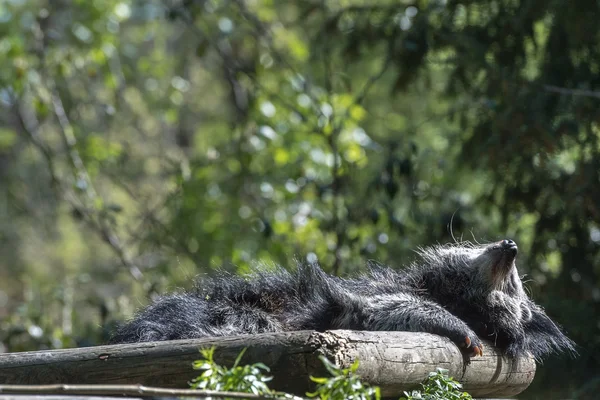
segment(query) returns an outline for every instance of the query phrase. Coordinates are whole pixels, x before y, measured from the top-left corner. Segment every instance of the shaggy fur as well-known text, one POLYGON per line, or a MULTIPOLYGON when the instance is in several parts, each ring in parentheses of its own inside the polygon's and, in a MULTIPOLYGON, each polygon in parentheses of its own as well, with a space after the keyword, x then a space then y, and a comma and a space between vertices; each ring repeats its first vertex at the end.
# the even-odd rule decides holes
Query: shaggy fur
POLYGON ((472 355, 481 355, 483 351, 482 339, 488 340, 512 357, 530 352, 538 361, 548 354, 565 351, 574 352, 574 345, 539 307, 530 300, 525 293, 515 265, 517 246, 511 239, 483 246, 464 243, 421 249, 419 261, 400 271, 372 264, 369 274, 351 279, 344 279, 328 275, 317 265, 300 264, 293 273, 281 268, 271 271, 261 270, 248 277, 233 276, 225 274, 199 282, 195 292, 168 295, 159 299, 118 330, 112 338, 111 343, 154 341, 297 330, 353 329, 358 330, 427 332, 448 337, 472 355))

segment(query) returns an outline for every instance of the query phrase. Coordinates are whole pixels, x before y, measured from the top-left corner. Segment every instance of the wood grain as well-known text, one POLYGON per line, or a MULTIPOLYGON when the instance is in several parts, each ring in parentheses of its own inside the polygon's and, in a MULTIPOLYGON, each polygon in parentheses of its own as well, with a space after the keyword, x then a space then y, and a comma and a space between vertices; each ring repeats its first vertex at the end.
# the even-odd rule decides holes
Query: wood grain
POLYGON ((486 345, 484 357, 466 359, 457 346, 446 338, 424 333, 348 331, 341 330, 322 332, 302 331, 226 337, 103 346, 61 350, 0 354, 0 384, 135 384, 186 389, 187 383, 198 374, 190 367, 193 361, 200 358, 199 348, 216 346, 215 360, 230 367, 242 348, 248 348, 242 362, 247 363, 262 362, 269 366, 274 377, 270 387, 300 395, 312 389, 309 376, 327 376, 318 357, 323 354, 340 366, 347 367, 358 358, 360 363, 358 372, 367 383, 380 386, 384 396, 398 397, 406 390, 417 387, 438 367, 449 369, 449 374, 464 384, 464 389, 476 397, 510 397, 522 392, 533 381, 536 366, 532 358, 524 357, 512 360, 502 356, 490 345, 486 345))

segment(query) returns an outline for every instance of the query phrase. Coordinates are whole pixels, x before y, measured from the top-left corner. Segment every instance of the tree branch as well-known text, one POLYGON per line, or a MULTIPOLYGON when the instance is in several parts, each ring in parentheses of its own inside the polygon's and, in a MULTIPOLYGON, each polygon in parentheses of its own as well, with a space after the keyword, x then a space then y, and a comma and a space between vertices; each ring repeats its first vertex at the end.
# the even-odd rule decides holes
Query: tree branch
POLYGON ((600 91, 587 90, 581 89, 572 89, 564 88, 552 85, 543 85, 544 90, 555 93, 566 95, 576 96, 589 97, 600 99, 600 91))
POLYGON ((5 394, 38 394, 42 395, 55 394, 93 396, 127 396, 146 397, 165 396, 182 397, 205 398, 209 397, 216 398, 227 398, 261 400, 287 399, 296 400, 302 400, 303 398, 283 393, 279 393, 259 395, 249 393, 208 390, 182 389, 171 389, 139 385, 122 385, 100 384, 96 385, 88 384, 52 384, 50 385, 0 385, 0 393, 5 394))

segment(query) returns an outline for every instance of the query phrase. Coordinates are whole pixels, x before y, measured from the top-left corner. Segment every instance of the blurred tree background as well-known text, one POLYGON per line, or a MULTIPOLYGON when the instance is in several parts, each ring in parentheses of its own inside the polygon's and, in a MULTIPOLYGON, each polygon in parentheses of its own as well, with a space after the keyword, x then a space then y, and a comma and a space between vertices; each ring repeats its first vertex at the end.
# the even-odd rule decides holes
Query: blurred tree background
POLYGON ((319 261, 331 274, 356 274, 372 258, 399 268, 413 257, 416 246, 463 239, 485 242, 510 237, 520 243, 520 272, 526 274, 531 294, 580 346, 578 359, 554 358, 539 368, 535 382, 521 398, 591 398, 600 388, 600 130, 600 10, 598 1, 514 0, 457 1, 453 0, 175 0, 167 1, 67 0, 0 0, 0 295, 0 352, 102 344, 114 323, 130 315, 157 293, 191 286, 195 277, 220 267, 243 274, 258 260, 289 264, 295 255, 319 261))

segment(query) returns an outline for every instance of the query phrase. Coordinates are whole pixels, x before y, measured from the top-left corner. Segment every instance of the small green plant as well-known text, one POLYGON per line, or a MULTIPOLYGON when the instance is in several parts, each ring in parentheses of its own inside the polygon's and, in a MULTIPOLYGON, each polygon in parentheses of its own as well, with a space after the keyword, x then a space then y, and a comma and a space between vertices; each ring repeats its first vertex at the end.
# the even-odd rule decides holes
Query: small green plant
MULTIPOLYGON (((242 350, 236 359, 231 369, 216 364, 214 360, 215 348, 200 349, 203 359, 193 362, 193 369, 204 371, 190 383, 192 389, 251 393, 257 395, 268 395, 274 398, 291 399, 298 397, 284 393, 272 391, 266 384, 273 378, 263 374, 270 371, 266 365, 259 363, 243 366, 239 365, 246 349, 242 350)), ((363 384, 356 373, 359 365, 357 360, 348 368, 344 369, 337 366, 323 356, 319 357, 332 377, 310 377, 318 385, 313 393, 307 393, 308 397, 323 400, 380 400, 380 387, 363 384)), ((448 371, 439 367, 435 372, 431 372, 426 382, 422 384, 422 389, 409 392, 405 392, 405 397, 400 400, 473 400, 468 393, 462 391, 462 385, 447 375, 448 371)))
POLYGON ((194 389, 206 390, 227 391, 249 393, 257 395, 268 394, 272 393, 266 383, 273 378, 265 375, 264 372, 269 372, 269 368, 265 365, 261 363, 257 363, 249 365, 241 366, 239 364, 246 350, 242 350, 236 359, 231 369, 218 365, 214 360, 214 354, 215 348, 200 349, 200 352, 205 359, 194 361, 193 368, 196 370, 204 371, 189 384, 194 389))
POLYGON ((349 368, 343 369, 338 367, 322 355, 320 358, 327 370, 332 376, 328 378, 323 377, 319 378, 311 377, 311 380, 317 384, 316 392, 307 393, 307 397, 318 398, 322 400, 344 400, 348 399, 355 400, 369 400, 373 399, 380 400, 380 391, 379 387, 372 387, 366 384, 362 383, 356 373, 358 366, 358 360, 353 363, 349 368))
POLYGON ((422 384, 422 390, 409 392, 405 392, 405 397, 402 399, 411 400, 472 400, 472 396, 462 390, 462 385, 451 377, 447 376, 448 370, 440 368, 437 368, 436 372, 431 372, 426 382, 422 384))

